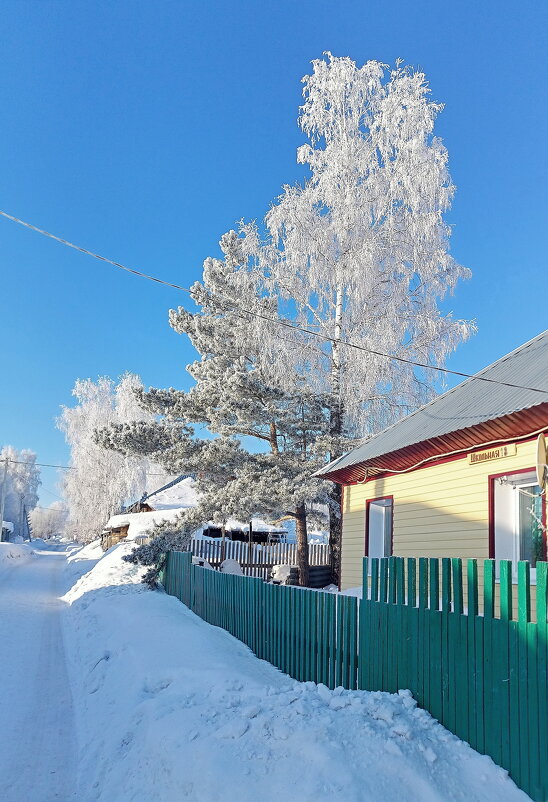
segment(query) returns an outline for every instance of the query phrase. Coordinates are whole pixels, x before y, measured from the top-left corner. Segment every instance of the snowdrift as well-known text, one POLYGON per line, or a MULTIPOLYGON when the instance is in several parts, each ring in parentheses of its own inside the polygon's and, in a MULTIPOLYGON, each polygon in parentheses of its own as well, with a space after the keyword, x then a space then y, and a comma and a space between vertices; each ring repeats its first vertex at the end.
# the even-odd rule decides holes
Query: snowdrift
POLYGON ((0 567, 14 564, 18 561, 26 561, 36 556, 35 552, 28 544, 18 544, 6 542, 0 542, 0 567))
POLYGON ((397 694, 358 692, 295 681, 252 654, 247 647, 222 630, 206 624, 175 599, 141 585, 141 569, 120 559, 132 546, 120 543, 100 558, 66 595, 65 633, 80 748, 78 800, 82 802, 127 802, 146 799, 161 802, 251 802, 283 799, 356 802, 442 802, 449 800, 472 802, 527 802, 527 798, 489 758, 476 753, 417 707, 410 693, 404 690, 397 694))

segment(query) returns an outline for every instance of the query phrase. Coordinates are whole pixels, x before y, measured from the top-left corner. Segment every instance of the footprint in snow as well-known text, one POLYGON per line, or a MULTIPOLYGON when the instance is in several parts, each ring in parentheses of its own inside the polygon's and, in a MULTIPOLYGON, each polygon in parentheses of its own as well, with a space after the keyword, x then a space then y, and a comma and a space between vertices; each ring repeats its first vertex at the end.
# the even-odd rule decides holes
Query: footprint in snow
POLYGON ((172 684, 172 678, 167 678, 151 683, 145 682, 143 689, 143 694, 154 696, 166 689, 172 684))
POLYGON ((224 739, 237 739, 243 736, 249 728, 249 722, 242 719, 238 719, 231 721, 217 730, 217 736, 224 739))

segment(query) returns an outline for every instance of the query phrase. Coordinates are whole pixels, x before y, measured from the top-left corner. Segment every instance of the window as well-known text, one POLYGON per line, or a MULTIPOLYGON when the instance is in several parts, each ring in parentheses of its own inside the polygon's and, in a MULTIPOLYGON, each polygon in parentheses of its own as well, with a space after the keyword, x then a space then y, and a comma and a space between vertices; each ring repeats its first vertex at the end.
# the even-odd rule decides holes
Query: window
POLYGON ((498 572, 498 561, 502 559, 511 560, 514 564, 514 575, 515 577, 518 560, 528 560, 533 570, 537 561, 546 559, 546 527, 545 498, 536 482, 536 477, 533 471, 493 477, 493 495, 492 524, 494 538, 494 555, 497 561, 497 574, 498 572))
POLYGON ((535 484, 516 485, 517 496, 517 508, 516 523, 519 559, 530 561, 532 568, 536 565, 537 560, 545 560, 545 554, 542 517, 543 513, 542 506, 543 497, 539 486, 535 484))
POLYGON ((391 556, 392 552, 393 514, 393 497, 385 497, 376 499, 368 500, 366 504, 366 531, 365 554, 372 558, 386 557, 391 556))

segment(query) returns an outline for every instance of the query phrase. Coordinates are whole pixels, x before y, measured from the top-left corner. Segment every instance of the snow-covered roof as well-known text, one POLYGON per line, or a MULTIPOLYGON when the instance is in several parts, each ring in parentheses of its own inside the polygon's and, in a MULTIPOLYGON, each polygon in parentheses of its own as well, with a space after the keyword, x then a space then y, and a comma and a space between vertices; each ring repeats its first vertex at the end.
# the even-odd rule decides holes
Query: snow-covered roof
POLYGON ((5 530, 9 531, 10 533, 14 531, 14 525, 12 522, 6 521, 2 521, 2 529, 5 530))
POLYGON ((195 487, 195 483, 193 478, 189 476, 174 484, 147 496, 144 500, 149 505, 155 510, 186 509, 196 506, 198 497, 195 487))
POLYGON ((124 513, 112 516, 109 520, 105 528, 107 530, 123 527, 129 525, 127 539, 131 540, 150 531, 155 525, 164 521, 172 521, 179 515, 182 509, 178 508, 176 509, 169 509, 150 512, 130 513, 124 513))
MULTIPOLYGON (((164 489, 149 495, 145 500, 150 506, 159 511, 172 510, 183 510, 196 506, 198 502, 198 495, 193 477, 189 476, 176 483, 172 484, 164 489)), ((253 530, 257 532, 278 533, 283 533, 287 531, 284 527, 270 524, 261 519, 253 518, 252 523, 253 530)), ((227 530, 241 530, 245 532, 249 532, 249 522, 244 522, 234 519, 228 519, 225 525, 227 530)), ((212 521, 208 521, 198 532, 202 531, 209 526, 219 526, 212 521)))

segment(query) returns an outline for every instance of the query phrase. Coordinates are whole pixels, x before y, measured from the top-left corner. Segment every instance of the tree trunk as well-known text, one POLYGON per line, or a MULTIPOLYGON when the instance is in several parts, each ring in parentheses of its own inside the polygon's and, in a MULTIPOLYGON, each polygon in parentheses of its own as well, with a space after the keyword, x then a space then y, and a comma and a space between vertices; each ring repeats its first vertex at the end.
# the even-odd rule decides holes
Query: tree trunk
POLYGON ((336 511, 341 510, 342 492, 342 487, 338 484, 333 484, 330 493, 333 505, 336 509, 329 509, 329 533, 330 561, 333 583, 339 585, 340 578, 341 562, 342 524, 342 510, 338 516, 336 511))
POLYGON ((307 587, 309 582, 309 559, 306 516, 306 510, 304 504, 297 506, 295 514, 297 545, 297 559, 299 571, 299 584, 304 587, 307 587))
POLYGON ((335 307, 335 321, 334 336, 335 342, 332 343, 332 362, 331 373, 332 385, 331 389, 333 397, 332 414, 337 420, 339 431, 342 429, 341 410, 341 373, 342 369, 341 352, 341 345, 339 341, 342 337, 343 307, 343 289, 340 285, 336 290, 335 307))
MULTIPOLYGON (((342 530, 342 519, 340 512, 342 490, 340 485, 333 484, 330 493, 332 499, 333 509, 329 509, 329 542, 331 553, 331 567, 334 583, 338 585, 340 576, 340 561, 342 530)), ((332 400, 330 414, 330 435, 335 439, 341 436, 343 428, 343 407, 341 395, 341 374, 342 370, 341 353, 341 344, 335 341, 332 345, 332 366, 331 370, 332 386, 332 400)), ((341 286, 336 289, 335 308, 335 327, 334 334, 335 340, 340 340, 342 336, 343 308, 343 300, 344 292, 341 286)), ((330 455, 330 460, 340 456, 332 451, 330 455)))
POLYGON ((222 536, 221 543, 221 563, 225 561, 226 555, 226 528, 224 520, 221 529, 222 536))
POLYGON ((275 423, 270 423, 269 442, 270 442, 271 452, 276 455, 278 455, 279 451, 277 435, 277 428, 275 423))

